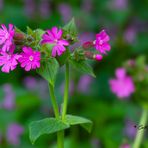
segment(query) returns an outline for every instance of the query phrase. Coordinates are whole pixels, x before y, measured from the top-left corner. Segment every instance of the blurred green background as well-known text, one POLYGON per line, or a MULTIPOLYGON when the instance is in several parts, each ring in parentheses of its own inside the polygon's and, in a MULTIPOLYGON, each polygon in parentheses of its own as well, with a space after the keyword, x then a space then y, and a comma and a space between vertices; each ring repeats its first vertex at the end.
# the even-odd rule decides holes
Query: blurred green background
MULTIPOLYGON (((66 136, 65 140, 66 148, 118 148, 124 143, 132 143, 135 136, 135 130, 134 125, 138 124, 141 113, 141 108, 132 101, 132 97, 121 100, 111 93, 108 82, 114 75, 115 70, 117 67, 121 67, 124 61, 143 55, 147 57, 148 51, 148 0, 68 0, 70 1, 55 0, 0 0, 0 23, 7 24, 12 23, 23 31, 25 31, 27 26, 33 29, 40 28, 45 29, 50 28, 53 26, 62 26, 68 22, 73 16, 75 19, 78 27, 80 44, 86 41, 95 39, 95 34, 99 32, 100 30, 105 29, 110 36, 112 49, 104 59, 100 62, 93 62, 92 64, 96 75, 96 79, 78 72, 71 69, 71 83, 68 111, 69 113, 86 117, 90 119, 94 122, 93 130, 91 134, 89 134, 79 127, 74 127, 69 130, 66 130, 66 136)), ((44 80, 33 71, 27 73, 19 68, 16 69, 16 70, 8 74, 0 72, 0 148, 53 148, 56 141, 56 135, 50 135, 42 136, 33 146, 29 140, 28 126, 31 121, 42 119, 53 115, 47 84, 44 80)), ((56 83, 56 95, 60 104, 62 100, 64 78, 64 72, 61 68, 56 83)), ((147 132, 145 138, 142 144, 141 148, 148 148, 147 132)))

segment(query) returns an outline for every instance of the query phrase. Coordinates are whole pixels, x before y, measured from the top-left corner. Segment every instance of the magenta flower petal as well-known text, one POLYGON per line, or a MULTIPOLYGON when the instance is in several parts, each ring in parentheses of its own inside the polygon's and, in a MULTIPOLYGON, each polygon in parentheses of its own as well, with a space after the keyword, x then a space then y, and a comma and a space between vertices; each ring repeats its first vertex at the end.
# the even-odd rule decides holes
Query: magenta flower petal
MULTIPOLYGON (((21 56, 17 54, 13 54, 13 52, 9 53, 11 52, 8 53, 4 52, 1 52, 0 55, 0 66, 2 66, 2 72, 8 73, 16 68, 16 67, 18 63, 18 61, 17 61, 21 56)), ((15 49, 9 49, 13 51, 15 49)), ((12 45, 11 48, 14 48, 12 45)))
POLYGON ((70 45, 69 44, 68 41, 64 40, 60 40, 59 43, 60 44, 66 46, 70 45))
POLYGON ((43 33, 41 44, 52 44, 54 45, 52 49, 52 57, 56 57, 57 54, 58 56, 62 55, 65 50, 67 49, 64 47, 69 45, 68 41, 61 39, 63 31, 62 33, 62 29, 59 29, 59 31, 57 27, 53 27, 51 30, 47 30, 47 31, 44 35, 43 33))
POLYGON ((21 52, 21 57, 19 59, 20 64, 21 62, 21 67, 25 69, 26 71, 30 71, 31 69, 35 69, 40 67, 40 57, 41 55, 39 51, 35 51, 30 47, 23 47, 22 51, 23 50, 22 54, 21 52))
POLYGON ((9 28, 7 29, 5 25, 3 23, 1 26, 2 29, 0 29, 0 45, 2 45, 2 51, 5 51, 3 52, 8 51, 9 51, 9 50, 13 44, 13 39, 15 31, 14 30, 14 26, 11 24, 9 24, 9 28))
POLYGON ((110 51, 111 47, 109 43, 108 42, 110 39, 109 35, 104 31, 106 30, 102 30, 101 32, 96 35, 96 40, 94 41, 94 45, 97 51, 98 50, 100 53, 105 54, 106 54, 106 51, 110 51))

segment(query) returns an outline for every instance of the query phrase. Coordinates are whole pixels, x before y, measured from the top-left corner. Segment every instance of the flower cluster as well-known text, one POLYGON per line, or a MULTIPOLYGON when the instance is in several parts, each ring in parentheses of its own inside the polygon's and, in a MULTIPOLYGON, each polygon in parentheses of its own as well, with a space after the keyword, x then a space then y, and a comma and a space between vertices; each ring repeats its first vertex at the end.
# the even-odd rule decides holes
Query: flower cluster
POLYGON ((92 54, 89 52, 90 53, 86 52, 87 57, 88 55, 92 55, 92 58, 98 61, 101 61, 103 59, 103 55, 106 55, 107 54, 106 51, 110 51, 111 47, 109 43, 108 43, 110 39, 109 35, 107 34, 105 30, 102 30, 100 33, 96 34, 96 38, 93 42, 89 41, 84 43, 83 46, 84 49, 92 47, 96 48, 97 52, 100 52, 96 54, 92 54))
MULTIPOLYGON (((2 66, 2 72, 8 73, 16 68, 19 63, 20 67, 25 69, 25 71, 28 71, 40 68, 41 55, 40 48, 36 48, 36 46, 31 47, 27 46, 31 44, 21 41, 25 39, 25 34, 20 34, 16 31, 14 25, 10 24, 9 23, 8 30, 5 25, 2 24, 0 30, 0 66, 2 66), (19 50, 16 50, 18 46, 16 45, 19 43, 23 43, 23 45, 19 46, 19 50), (20 38, 17 41, 16 38, 20 38)), ((40 47, 45 44, 49 44, 52 45, 51 54, 52 58, 59 56, 61 56, 66 50, 68 45, 69 46, 70 46, 70 42, 63 38, 63 30, 56 27, 52 27, 50 31, 49 29, 43 33, 41 41, 39 41, 39 47, 40 47)), ((91 42, 84 43, 83 47, 85 47, 88 43, 90 44, 89 49, 92 46, 96 48, 96 50, 100 52, 96 54, 89 52, 84 52, 86 53, 84 55, 88 58, 94 59, 98 61, 102 60, 103 57, 102 54, 106 54, 106 51, 109 51, 111 47, 110 46, 108 42, 110 39, 106 32, 104 30, 102 31, 96 35, 96 40, 91 42)))
POLYGON ((13 70, 17 67, 18 63, 21 63, 21 67, 25 68, 26 71, 29 71, 31 69, 35 69, 40 67, 40 52, 36 51, 32 51, 34 50, 30 47, 25 47, 25 46, 21 49, 23 50, 22 53, 16 53, 15 51, 16 45, 14 44, 14 40, 15 30, 13 25, 11 24, 9 24, 9 29, 7 29, 5 25, 1 25, 2 28, 0 30, 0 43, 1 47, 0 54, 0 66, 2 66, 2 72, 8 73, 13 70))

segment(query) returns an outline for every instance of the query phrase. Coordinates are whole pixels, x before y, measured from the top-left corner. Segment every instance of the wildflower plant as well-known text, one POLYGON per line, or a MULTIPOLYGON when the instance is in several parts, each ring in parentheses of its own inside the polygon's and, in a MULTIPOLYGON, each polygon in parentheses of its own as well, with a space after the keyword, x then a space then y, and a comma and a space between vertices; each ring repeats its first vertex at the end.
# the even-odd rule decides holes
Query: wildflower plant
POLYGON ((85 43, 81 46, 72 51, 70 50, 70 46, 78 41, 78 34, 74 19, 72 19, 68 24, 61 28, 53 27, 45 31, 40 29, 33 30, 27 26, 27 33, 25 33, 20 30, 10 23, 7 29, 5 25, 1 25, 0 34, 0 66, 2 66, 2 72, 8 73, 14 70, 18 65, 26 71, 34 70, 46 80, 47 80, 49 88, 51 100, 55 116, 56 117, 42 119, 42 120, 32 122, 29 127, 30 137, 32 144, 42 135, 47 134, 57 133, 57 148, 64 148, 64 130, 69 128, 73 125, 80 125, 90 133, 92 126, 92 121, 83 117, 72 115, 67 114, 68 99, 69 93, 69 74, 70 66, 84 73, 96 77, 91 67, 87 62, 89 59, 92 60, 101 61, 103 58, 103 54, 108 54, 105 52, 111 49, 109 42, 110 39, 108 35, 104 30, 97 34, 95 41, 90 41, 85 43), (59 106, 56 99, 56 95, 54 90, 55 86, 56 76, 60 67, 65 66, 65 86, 63 99, 63 103, 59 106), (61 111, 58 109, 61 108, 61 111))
MULTIPOLYGON (((119 99, 126 99, 126 98, 131 96, 132 94, 132 101, 136 103, 138 106, 142 108, 142 114, 139 122, 139 126, 144 126, 144 127, 148 126, 146 125, 148 118, 148 101, 147 97, 148 93, 147 88, 148 90, 148 77, 147 75, 148 69, 146 61, 146 57, 142 55, 143 56, 140 56, 135 59, 131 59, 123 63, 123 67, 116 70, 116 79, 111 79, 109 82, 111 90, 119 99)), ((137 131, 135 139, 132 146, 134 148, 138 148, 141 146, 144 135, 144 129, 138 130, 137 128, 137 131)))

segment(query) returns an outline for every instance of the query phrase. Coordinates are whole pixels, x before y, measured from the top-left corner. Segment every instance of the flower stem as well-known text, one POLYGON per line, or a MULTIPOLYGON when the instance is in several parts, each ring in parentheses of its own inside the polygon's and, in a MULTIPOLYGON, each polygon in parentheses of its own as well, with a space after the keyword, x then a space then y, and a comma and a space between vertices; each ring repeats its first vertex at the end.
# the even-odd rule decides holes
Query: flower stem
POLYGON ((51 99, 51 100, 53 107, 56 119, 60 119, 58 106, 55 95, 54 91, 54 87, 49 83, 49 88, 51 99))
POLYGON ((65 78, 65 86, 64 95, 64 99, 62 113, 62 121, 66 120, 65 119, 66 114, 67 110, 68 99, 69 87, 69 64, 67 61, 66 65, 66 69, 65 78))
MULTIPOLYGON (((144 135, 144 130, 146 129, 142 128, 144 129, 139 129, 137 132, 137 133, 133 146, 133 148, 140 148, 140 145, 142 141, 142 139, 144 135)), ((142 114, 139 125, 142 126, 140 125, 145 126, 146 126, 147 119, 148 115, 148 111, 145 109, 144 108, 142 114)))
MULTIPOLYGON (((58 106, 55 95, 54 90, 53 84, 52 86, 49 82, 49 89, 52 103, 55 115, 56 119, 59 119, 60 121, 60 116, 58 106)), ((63 131, 59 131, 58 133, 57 131, 57 142, 58 148, 64 148, 64 136, 63 131)))

